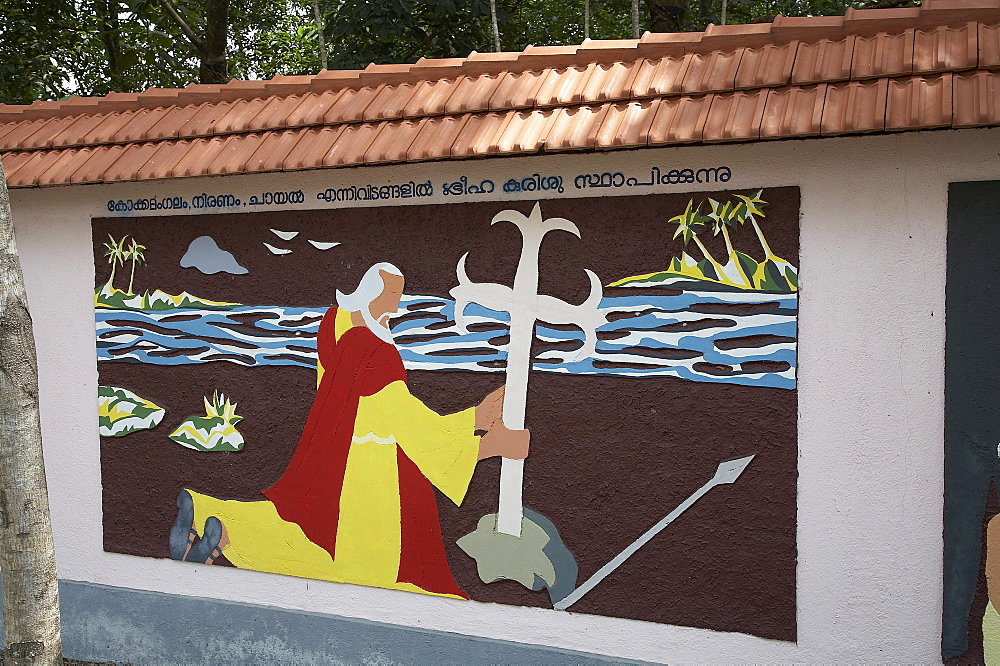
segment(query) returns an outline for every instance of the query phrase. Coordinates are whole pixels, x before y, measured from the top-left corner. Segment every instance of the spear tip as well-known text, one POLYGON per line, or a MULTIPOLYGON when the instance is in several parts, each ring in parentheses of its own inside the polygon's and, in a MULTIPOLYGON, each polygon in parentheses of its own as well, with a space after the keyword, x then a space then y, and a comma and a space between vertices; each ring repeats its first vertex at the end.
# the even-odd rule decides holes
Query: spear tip
POLYGON ((720 463, 718 467, 713 481, 717 484, 729 484, 735 482, 754 458, 755 454, 749 456, 720 463))

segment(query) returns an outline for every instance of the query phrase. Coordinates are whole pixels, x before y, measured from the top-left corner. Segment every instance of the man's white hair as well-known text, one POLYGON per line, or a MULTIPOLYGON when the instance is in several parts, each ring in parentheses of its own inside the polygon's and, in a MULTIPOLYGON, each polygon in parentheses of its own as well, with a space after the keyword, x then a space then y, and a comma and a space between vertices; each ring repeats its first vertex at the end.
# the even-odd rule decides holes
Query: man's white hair
POLYGON ((374 334, 385 342, 392 343, 391 332, 373 317, 369 307, 372 301, 383 293, 385 286, 381 272, 403 277, 401 270, 393 264, 386 262, 380 262, 370 267, 365 273, 354 292, 347 294, 337 290, 336 297, 338 307, 349 312, 360 312, 367 326, 374 334))
POLYGON ((399 268, 389 262, 379 262, 370 267, 365 273, 354 292, 347 294, 337 290, 336 295, 337 304, 340 308, 350 312, 355 312, 366 309, 369 304, 383 292, 385 284, 380 272, 384 271, 389 274, 402 277, 402 273, 399 268))

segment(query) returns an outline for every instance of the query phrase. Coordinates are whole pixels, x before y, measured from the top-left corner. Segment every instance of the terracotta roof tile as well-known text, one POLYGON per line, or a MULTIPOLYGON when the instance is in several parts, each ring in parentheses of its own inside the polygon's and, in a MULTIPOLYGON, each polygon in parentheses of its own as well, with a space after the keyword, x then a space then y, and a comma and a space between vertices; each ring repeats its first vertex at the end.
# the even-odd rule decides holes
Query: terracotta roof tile
POLYGON ((531 106, 546 107, 557 105, 575 105, 583 102, 583 92, 590 76, 597 65, 593 64, 587 67, 570 67, 563 69, 549 69, 541 84, 534 94, 531 106))
POLYGON ((405 83, 393 86, 383 86, 375 96, 362 115, 364 121, 389 120, 402 118, 404 114, 404 108, 413 96, 415 88, 421 84, 405 83))
POLYGON ((456 114, 489 110, 489 101, 507 73, 500 74, 482 74, 478 76, 465 76, 460 78, 455 90, 445 104, 445 114, 456 114))
POLYGON ((846 36, 843 16, 825 16, 793 17, 777 15, 771 25, 771 32, 778 42, 786 42, 796 40, 803 44, 824 41, 839 40, 846 36))
POLYGON ((953 127, 968 127, 994 125, 1000 124, 1000 72, 980 71, 954 75, 953 81, 954 109, 953 127))
POLYGON ((926 30, 916 30, 914 34, 913 69, 914 73, 931 73, 949 71, 958 71, 977 67, 978 60, 978 23, 971 22, 957 28, 941 26, 926 30))
POLYGON ((649 129, 648 145, 702 142, 706 122, 714 94, 698 97, 665 98, 660 100, 649 129))
POLYGON ((95 183, 104 181, 106 172, 120 159, 122 155, 129 147, 124 145, 113 145, 109 146, 100 146, 93 150, 87 159, 85 159, 77 170, 72 172, 65 168, 57 177, 61 178, 60 182, 50 184, 74 183, 95 183))
POLYGON ((381 131, 391 125, 388 123, 362 123, 364 124, 347 125, 323 158, 323 166, 339 166, 363 163, 365 154, 381 131))
POLYGON ((856 38, 850 78, 859 79, 894 76, 911 73, 913 69, 913 53, 914 31, 910 29, 900 33, 888 34, 883 32, 867 37, 860 36, 856 38))
POLYGON ((704 32, 656 33, 646 32, 642 37, 637 48, 638 53, 645 58, 652 59, 659 59, 665 57, 678 58, 690 52, 699 45, 704 36, 704 32))
POLYGON ((164 143, 140 143, 138 144, 128 144, 124 146, 125 149, 116 161, 103 173, 102 180, 106 182, 132 181, 138 179, 142 168, 164 143))
POLYGON ((264 134, 264 138, 256 150, 247 161, 245 169, 249 172, 274 171, 281 170, 286 159, 295 146, 304 132, 298 130, 286 130, 279 132, 268 132, 264 134))
POLYGON ((305 95, 296 109, 291 112, 287 120, 287 127, 311 126, 323 124, 324 119, 338 100, 346 94, 348 89, 333 91, 326 91, 322 93, 305 95))
POLYGON ((601 105, 566 108, 560 108, 553 113, 553 120, 544 141, 544 148, 548 151, 556 151, 586 149, 595 145, 600 128, 613 105, 601 104, 601 105))
POLYGON ((489 109, 513 109, 530 107, 533 103, 537 91, 542 84, 547 71, 511 72, 503 77, 489 101, 489 109))
POLYGON ((1000 67, 1000 23, 989 25, 981 23, 978 26, 979 60, 978 64, 980 68, 995 68, 1000 67))
POLYGON ((16 130, 19 126, 19 124, 15 122, 9 122, 4 124, 0 124, 0 150, 2 150, 3 142, 4 137, 16 130))
POLYGON ((100 154, 107 150, 107 147, 83 147, 51 152, 58 158, 48 163, 44 168, 39 168, 35 184, 41 186, 62 185, 70 182, 71 175, 79 169, 95 154, 100 154))
POLYGON ((852 60, 855 46, 856 36, 850 35, 838 40, 823 39, 810 43, 800 42, 791 74, 791 83, 808 85, 813 83, 838 81, 850 78, 852 60))
POLYGON ((536 110, 511 112, 507 122, 494 140, 495 150, 499 154, 528 153, 537 152, 544 146, 549 130, 556 118, 556 112, 551 109, 534 109, 536 110))
POLYGON ((11 175, 13 182, 32 187, 40 184, 42 178, 52 165, 67 157, 72 157, 73 150, 36 150, 30 159, 25 162, 20 168, 11 175))
POLYGON ((749 48, 745 49, 738 68, 735 83, 736 89, 745 89, 780 86, 786 85, 790 80, 792 68, 796 58, 798 43, 792 42, 781 46, 770 44, 757 48, 749 48))
POLYGON ((407 119, 396 121, 386 124, 376 136, 369 147, 365 152, 363 159, 365 163, 397 162, 405 160, 410 146, 420 131, 427 118, 422 118, 415 120, 407 119))
MULTIPOLYGON (((36 119, 15 125, 14 129, 5 136, 0 146, 0 150, 15 150, 22 147, 26 148, 33 135, 48 124, 58 125, 58 119, 46 118, 36 119)), ((41 133, 38 141, 31 141, 31 146, 48 145, 49 134, 41 133)), ((63 120, 62 127, 73 122, 73 118, 63 120)))
POLYGON ((2 161, 5 177, 9 184, 13 182, 19 168, 32 159, 38 159, 44 153, 37 151, 21 151, 19 152, 7 152, 0 154, 0 161, 2 161))
MULTIPOLYGON (((214 134, 228 134, 243 130, 251 126, 252 121, 263 110, 267 103, 266 99, 257 98, 249 100, 239 100, 233 103, 227 112, 215 122, 213 129, 214 134)), ((173 123, 182 119, 164 118, 159 124, 150 130, 150 132, 168 130, 173 131, 173 123)))
POLYGON ((640 39, 599 40, 591 39, 585 39, 583 43, 577 48, 576 53, 578 64, 588 64, 592 62, 604 65, 613 64, 620 61, 634 59, 635 51, 641 41, 640 39))
MULTIPOLYGON (((68 117, 53 118, 43 122, 37 129, 44 127, 44 131, 35 131, 25 139, 20 142, 20 147, 27 149, 39 149, 51 147, 53 144, 54 138, 60 135, 69 127, 75 124, 82 116, 66 116, 68 117)), ((10 138, 14 142, 17 138, 16 134, 10 138)))
POLYGON ((403 108, 403 115, 408 118, 416 118, 445 113, 446 103, 458 86, 458 81, 454 79, 440 79, 433 81, 424 81, 417 85, 412 96, 403 108))
POLYGON ((759 90, 743 91, 714 95, 705 124, 703 138, 704 142, 734 141, 760 138, 761 121, 769 94, 768 88, 759 90))
POLYGON ((378 95, 385 84, 381 84, 377 87, 366 86, 359 89, 347 89, 337 101, 336 105, 332 106, 324 116, 323 123, 332 124, 350 122, 357 122, 363 120, 365 110, 368 106, 378 95))
POLYGON ((135 180, 160 179, 167 178, 176 164, 195 146, 195 141, 165 141, 152 144, 158 147, 139 168, 135 180))
POLYGON ((169 107, 164 108, 140 109, 135 113, 130 115, 112 140, 116 142, 135 142, 149 140, 148 131, 169 112, 169 107))
POLYGON ((207 173, 225 174, 230 173, 242 173, 248 171, 247 166, 252 156, 261 146, 265 135, 258 133, 233 135, 223 146, 211 163, 207 164, 207 173))
POLYGON ((177 178, 191 177, 213 173, 208 169, 215 159, 232 143, 237 140, 237 135, 229 135, 227 136, 220 136, 204 139, 195 139, 191 144, 190 148, 184 155, 169 171, 168 177, 177 178))
POLYGON ((446 157, 450 156, 452 146, 471 116, 470 114, 450 115, 429 118, 408 148, 405 161, 418 161, 446 157))
POLYGON ((914 127, 939 127, 950 126, 952 122, 952 73, 928 76, 917 76, 901 79, 889 80, 885 130, 904 130, 914 127))
POLYGON ((316 129, 300 130, 300 136, 282 163, 282 170, 296 170, 313 168, 324 159, 332 149, 340 135, 345 131, 346 125, 331 127, 324 127, 316 129))
POLYGON ((290 95, 286 97, 273 97, 265 100, 266 102, 259 112, 247 125, 247 129, 254 131, 277 129, 287 126, 287 120, 292 112, 296 110, 303 100, 302 95, 290 95))
POLYGON ((134 112, 114 112, 105 115, 103 121, 95 126, 89 131, 83 134, 77 139, 76 143, 83 145, 97 145, 111 143, 113 138, 117 132, 132 114, 134 112))
POLYGON ((823 135, 835 135, 849 133, 880 131, 885 130, 885 115, 888 83, 888 79, 874 79, 873 80, 846 82, 828 85, 824 104, 821 131, 823 135))
POLYGON ((640 98, 671 95, 676 95, 682 92, 682 82, 689 66, 692 56, 677 57, 665 56, 656 60, 646 60, 640 61, 638 71, 631 87, 630 96, 634 98, 640 98))
POLYGON ((732 51, 714 51, 704 54, 693 54, 682 82, 682 91, 686 94, 729 91, 734 89, 736 76, 744 49, 740 48, 732 51))
POLYGON ((902 32, 914 25, 920 15, 920 7, 915 7, 884 9, 856 9, 850 6, 845 12, 843 23, 844 29, 859 35, 875 35, 879 33, 894 32, 902 32))
POLYGON ((993 125, 997 125, 997 78, 1000 74, 1000 0, 924 0, 922 7, 891 10, 851 10, 843 17, 777 17, 769 24, 710 26, 703 33, 647 34, 638 40, 589 40, 578 46, 529 47, 520 53, 471 53, 468 58, 422 59, 415 64, 373 65, 359 71, 322 71, 318 75, 280 76, 268 81, 243 81, 86 98, 0 107, 0 150, 12 187, 80 182, 109 182, 232 173, 306 169, 364 164, 572 150, 600 150, 656 145, 993 125))
POLYGON ((646 145, 650 129, 654 119, 660 100, 646 100, 627 102, 609 105, 607 113, 597 135, 595 146, 599 149, 622 148, 646 145))
POLYGON ((760 47, 771 41, 771 25, 767 23, 751 23, 747 24, 708 25, 700 42, 695 48, 695 52, 702 53, 713 51, 727 51, 743 47, 752 48, 760 47))
POLYGON ((639 63, 634 61, 628 63, 618 62, 607 64, 597 64, 592 70, 589 78, 582 92, 582 100, 589 102, 617 101, 629 98, 633 82, 640 68, 639 63))
POLYGON ((468 157, 493 153, 497 151, 495 139, 501 134, 503 129, 509 121, 514 112, 503 111, 475 114, 471 115, 455 138, 451 147, 451 157, 455 158, 468 157))
POLYGON ((768 95, 760 127, 760 138, 780 138, 800 136, 820 136, 827 84, 818 84, 811 86, 793 86, 771 89, 768 95))

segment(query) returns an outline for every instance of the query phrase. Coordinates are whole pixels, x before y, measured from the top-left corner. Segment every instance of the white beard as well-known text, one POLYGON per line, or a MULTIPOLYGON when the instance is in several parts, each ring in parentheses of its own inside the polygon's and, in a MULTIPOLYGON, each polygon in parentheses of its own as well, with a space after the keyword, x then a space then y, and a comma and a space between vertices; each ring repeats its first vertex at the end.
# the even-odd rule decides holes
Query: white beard
POLYGON ((371 315, 369 307, 367 305, 361 308, 361 314, 366 327, 377 337, 384 342, 390 344, 394 344, 393 336, 389 328, 380 323, 381 319, 386 319, 396 313, 385 313, 378 321, 371 315))

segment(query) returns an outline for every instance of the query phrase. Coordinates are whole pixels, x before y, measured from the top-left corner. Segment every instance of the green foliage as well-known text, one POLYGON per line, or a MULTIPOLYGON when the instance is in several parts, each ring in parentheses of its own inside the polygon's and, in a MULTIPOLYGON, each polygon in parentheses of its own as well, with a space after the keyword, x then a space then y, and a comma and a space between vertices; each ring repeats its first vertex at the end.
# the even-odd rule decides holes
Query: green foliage
POLYGON ((234 425, 244 418, 234 413, 237 405, 215 390, 211 399, 204 397, 205 416, 192 416, 188 418, 169 435, 170 439, 184 447, 204 452, 236 452, 242 450, 245 443, 242 434, 238 432, 234 425))
POLYGON ((98 386, 98 410, 100 435, 108 437, 121 437, 133 432, 155 428, 162 420, 166 410, 124 388, 109 386, 98 386))

